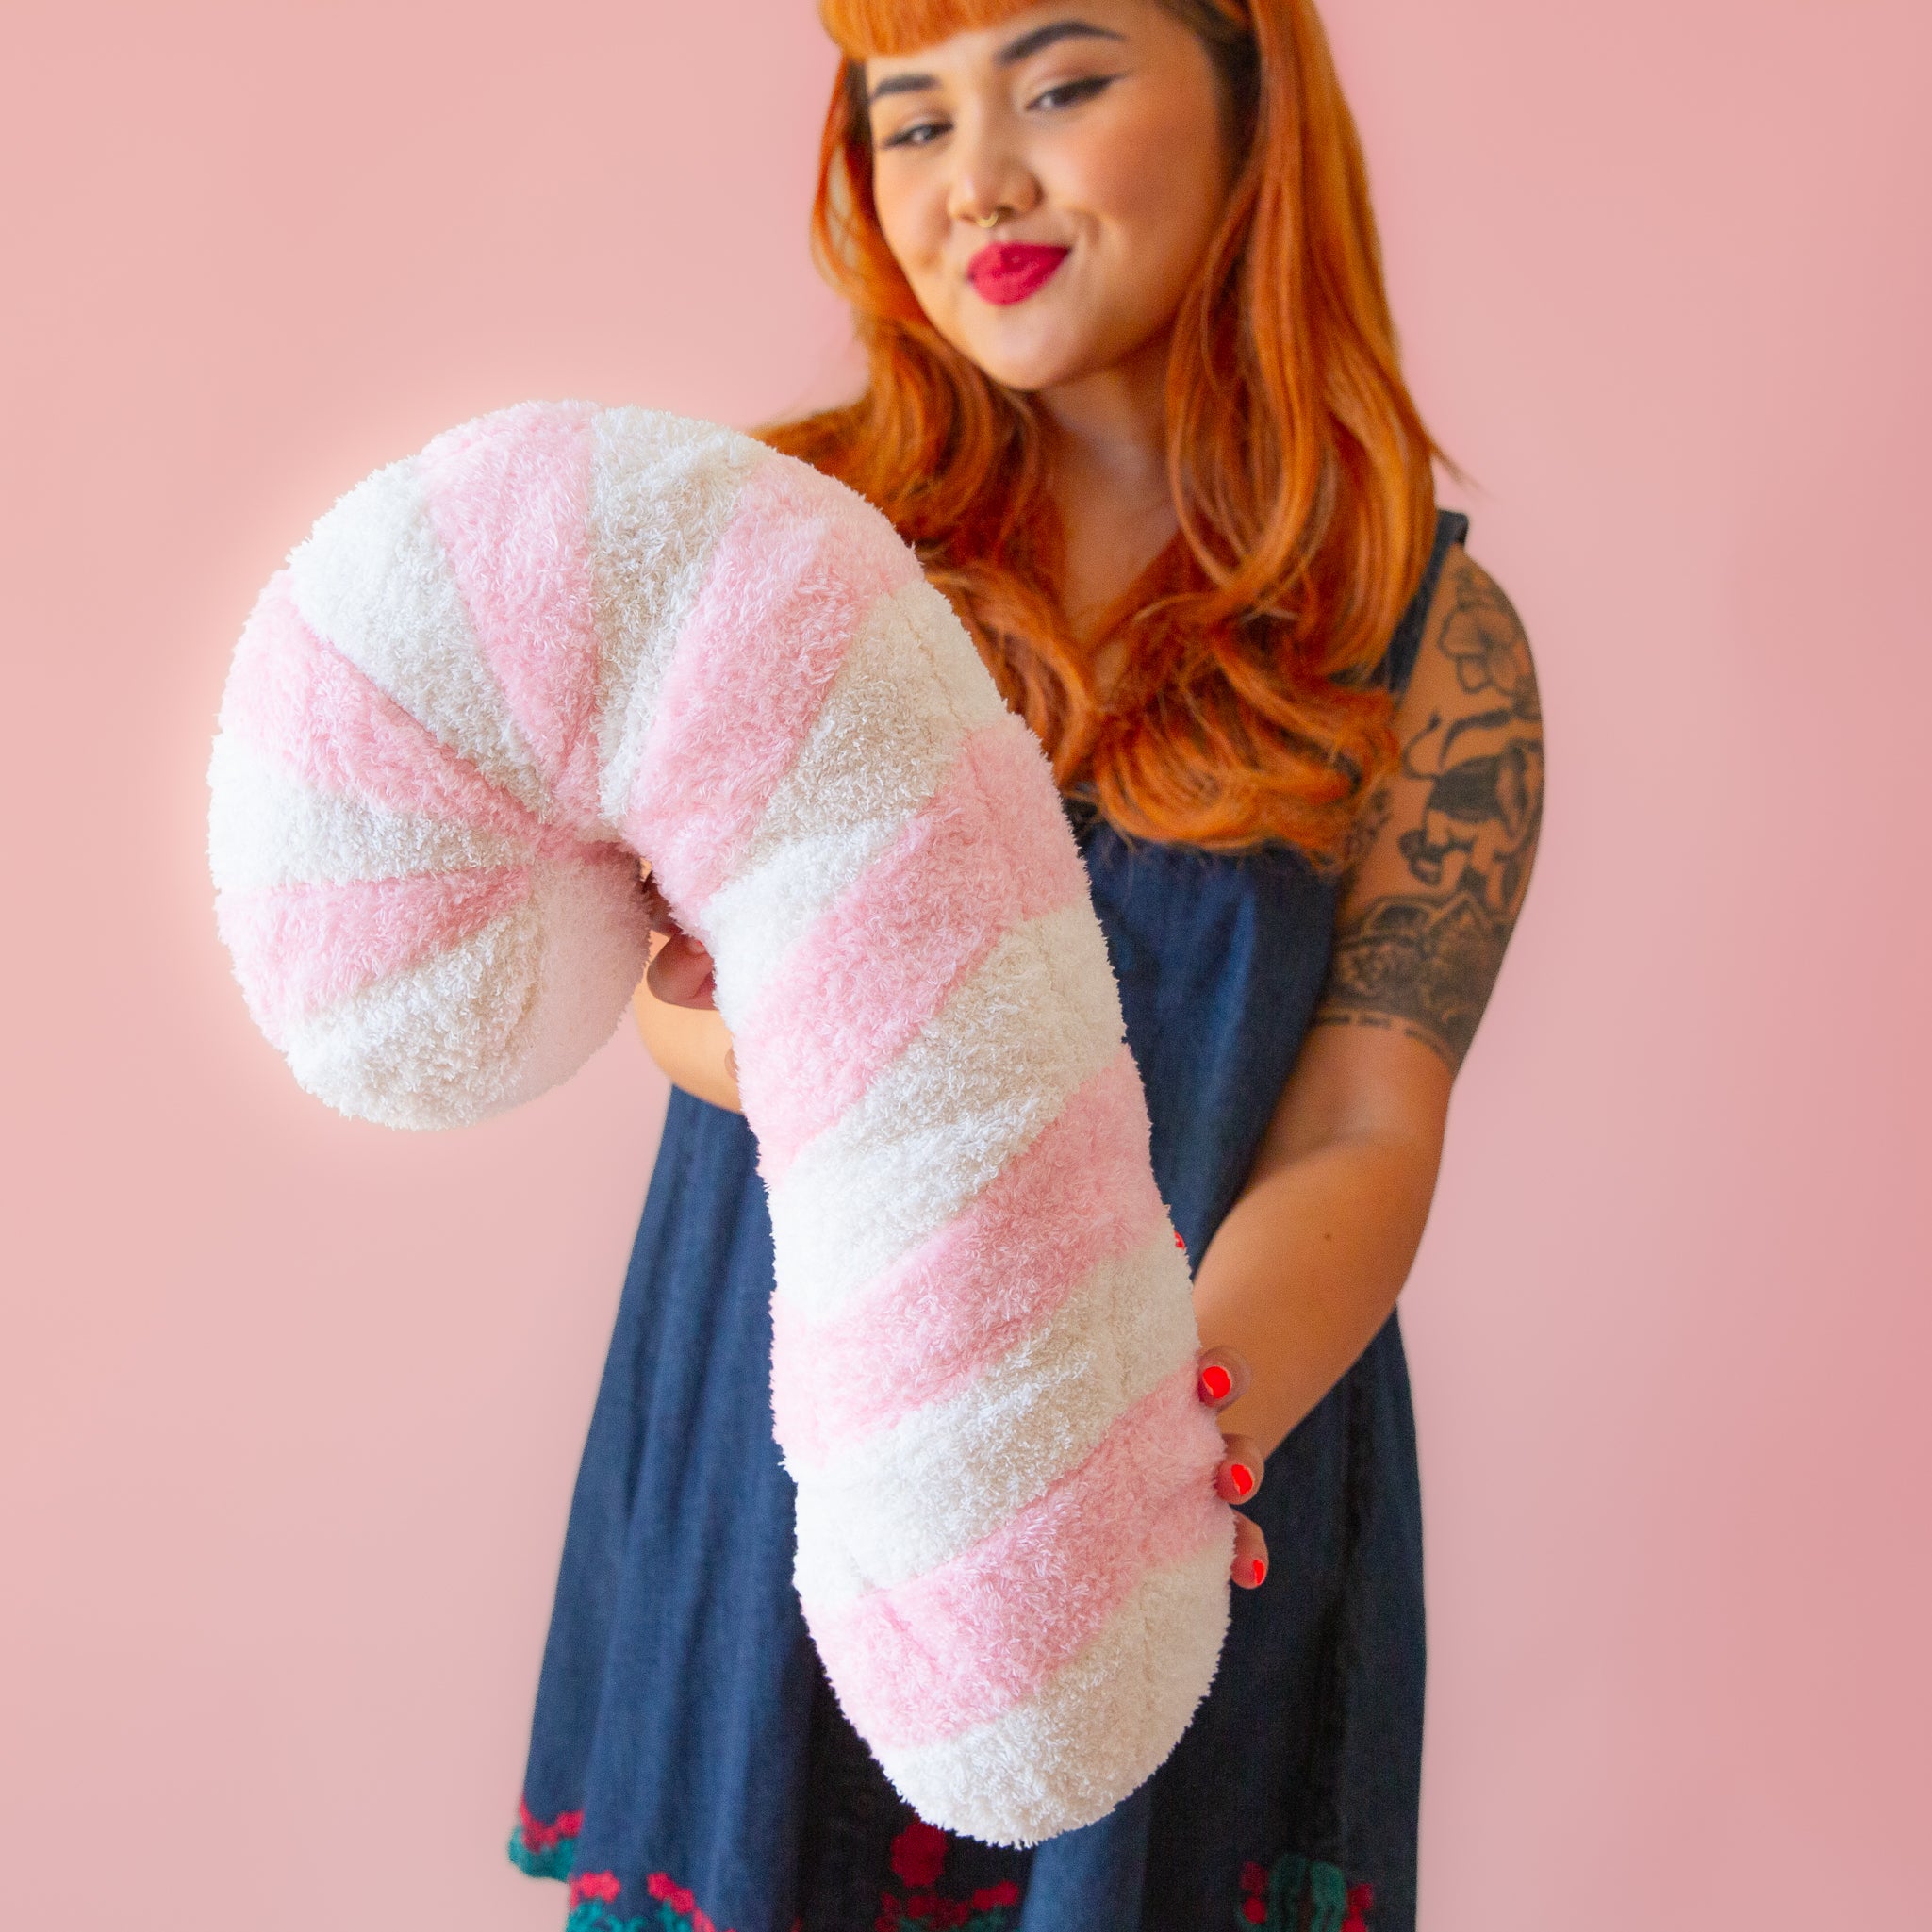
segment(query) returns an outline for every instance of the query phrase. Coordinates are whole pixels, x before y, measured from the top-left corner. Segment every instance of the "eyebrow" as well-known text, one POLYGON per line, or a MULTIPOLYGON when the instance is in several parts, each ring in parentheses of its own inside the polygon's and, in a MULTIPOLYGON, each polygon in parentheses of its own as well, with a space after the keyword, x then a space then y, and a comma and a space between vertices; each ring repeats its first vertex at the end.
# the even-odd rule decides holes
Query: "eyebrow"
MULTIPOLYGON (((1124 41, 1125 35, 1078 19, 1068 19, 1046 25, 1007 44, 995 55, 996 65, 1006 67, 1019 64, 1050 46, 1066 40, 1094 39, 1124 41)), ((927 91, 939 85, 935 77, 927 74, 909 73, 885 77, 871 90, 868 98, 873 104, 885 96, 927 91)))

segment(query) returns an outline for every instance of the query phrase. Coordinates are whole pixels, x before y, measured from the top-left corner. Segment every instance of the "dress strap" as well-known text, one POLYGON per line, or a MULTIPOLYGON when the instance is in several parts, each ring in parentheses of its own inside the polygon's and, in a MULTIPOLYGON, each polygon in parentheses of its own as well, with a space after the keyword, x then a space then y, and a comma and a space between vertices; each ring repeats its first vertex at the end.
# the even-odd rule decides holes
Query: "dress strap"
POLYGON ((1382 662, 1381 678, 1398 699, 1405 690, 1420 651, 1428 617, 1449 550, 1465 539, 1470 520, 1461 512, 1439 510, 1431 553, 1416 592, 1399 620, 1382 662))

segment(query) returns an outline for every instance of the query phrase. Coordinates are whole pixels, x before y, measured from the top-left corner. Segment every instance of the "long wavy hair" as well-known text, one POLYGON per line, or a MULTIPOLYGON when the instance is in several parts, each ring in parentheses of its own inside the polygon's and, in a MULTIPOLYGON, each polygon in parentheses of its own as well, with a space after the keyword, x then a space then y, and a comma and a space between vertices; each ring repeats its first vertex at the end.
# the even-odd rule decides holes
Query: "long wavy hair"
POLYGON ((1228 850, 1280 839, 1325 864, 1343 854, 1362 794, 1393 763, 1392 702, 1375 672, 1433 543, 1433 443, 1402 381, 1361 146, 1312 0, 1159 0, 1203 41, 1220 75, 1236 165, 1223 218, 1177 317, 1167 374, 1168 472, 1180 532, 1084 640, 1075 636, 1057 593, 1064 537, 1049 492, 1048 441, 1032 399, 998 385, 933 328, 885 242, 876 209, 863 62, 996 23, 1026 0, 821 0, 821 18, 845 56, 825 123, 812 234, 820 270, 852 306, 869 379, 857 402, 763 431, 766 441, 847 482, 888 516, 962 616, 1008 702, 1039 735, 1064 788, 1086 794, 1128 834, 1228 850), (1093 665, 1115 638, 1124 667, 1103 696, 1093 665))

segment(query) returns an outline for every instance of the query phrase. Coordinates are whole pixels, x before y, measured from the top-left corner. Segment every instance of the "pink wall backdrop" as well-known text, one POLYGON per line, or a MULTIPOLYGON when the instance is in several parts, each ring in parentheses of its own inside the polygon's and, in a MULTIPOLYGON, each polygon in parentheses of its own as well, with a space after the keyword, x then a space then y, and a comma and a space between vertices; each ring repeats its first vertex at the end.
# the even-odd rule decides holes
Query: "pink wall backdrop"
MULTIPOLYGON (((501 1860, 569 1488, 664 1094, 635 1041, 621 1036, 568 1089, 487 1130, 425 1140, 345 1123, 303 1098, 247 1022, 214 935, 202 850, 206 751, 229 649, 257 586, 334 493, 445 424, 529 394, 636 400, 747 422, 835 391, 845 375, 842 320, 812 278, 801 226, 828 56, 804 0, 637 4, 14 0, 0 86, 0 591, 8 694, 5 1342, 0 1362, 0 1923, 76 1932, 550 1927, 562 1901, 501 1860)), ((1423 1922, 1433 1932, 1901 1925, 1922 1920, 1932 1710, 1925 839, 1921 816, 1932 660, 1926 582, 1932 17, 1916 0, 1629 0, 1614 9, 1525 0, 1329 0, 1332 29, 1365 128, 1416 391, 1470 477, 1476 550, 1513 591, 1540 648, 1553 783, 1542 870, 1494 1010, 1461 1082, 1439 1208, 1407 1299, 1423 1433, 1433 1620, 1423 1922)))

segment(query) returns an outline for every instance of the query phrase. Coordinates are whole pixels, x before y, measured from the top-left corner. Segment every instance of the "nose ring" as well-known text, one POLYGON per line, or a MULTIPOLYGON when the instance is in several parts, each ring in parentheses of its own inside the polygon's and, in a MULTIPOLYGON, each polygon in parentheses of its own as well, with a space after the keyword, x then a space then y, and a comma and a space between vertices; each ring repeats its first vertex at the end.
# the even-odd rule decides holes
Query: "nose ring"
POLYGON ((978 227, 988 230, 998 225, 1007 215, 1015 211, 1004 205, 999 205, 990 214, 974 216, 970 218, 978 227))

